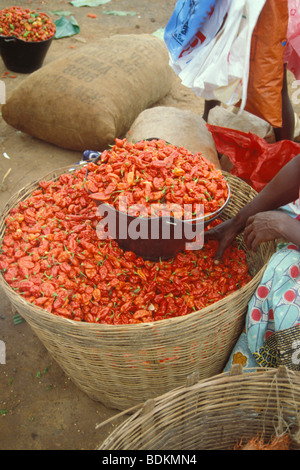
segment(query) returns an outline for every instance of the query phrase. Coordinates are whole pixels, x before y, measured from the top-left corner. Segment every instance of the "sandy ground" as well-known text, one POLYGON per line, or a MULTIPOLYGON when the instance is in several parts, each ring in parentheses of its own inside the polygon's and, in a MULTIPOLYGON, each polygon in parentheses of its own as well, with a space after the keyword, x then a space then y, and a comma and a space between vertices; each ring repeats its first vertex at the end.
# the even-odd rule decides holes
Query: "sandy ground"
MULTIPOLYGON (((6 364, 0 364, 0 450, 91 450, 96 448, 113 428, 110 423, 97 430, 95 425, 104 422, 119 412, 90 399, 73 384, 52 358, 26 322, 14 325, 12 308, 5 294, 1 291, 0 316, 0 340, 6 344, 6 364)), ((18 5, 48 12, 60 10, 70 10, 80 26, 80 33, 75 36, 53 41, 44 64, 52 62, 61 54, 78 47, 95 42, 100 38, 113 34, 134 33, 152 33, 165 26, 174 8, 175 0, 113 0, 103 6, 74 8, 68 1, 49 0, 45 1, 19 1, 18 5), (134 16, 113 16, 103 15, 102 10, 116 10, 137 12, 134 16), (88 13, 97 14, 96 18, 88 18, 88 13)), ((0 205, 2 209, 13 194, 27 184, 45 175, 55 169, 73 164, 81 159, 81 153, 64 150, 17 131, 6 124, 0 116, 0 205), (8 155, 9 159, 2 155, 8 155)), ((192 91, 182 86, 176 79, 169 94, 158 104, 188 109, 201 114, 203 109, 203 100, 196 97, 192 91)), ((8 74, 5 80, 7 94, 27 76, 13 73, 8 74)), ((7 70, 0 59, 0 77, 7 70)), ((10 6, 6 1, 0 0, 0 9, 10 6)))
MULTIPOLYGON (((77 388, 54 361, 26 322, 16 325, 12 322, 14 313, 5 293, 1 292, 0 317, 0 340, 4 341, 6 346, 6 364, 0 364, 0 450, 52 450, 59 449, 70 450, 83 449, 87 450, 94 449, 107 435, 111 428, 110 424, 96 431, 95 426, 115 415, 119 411, 108 408, 103 404, 93 401, 77 388)), ((80 33, 73 37, 56 40, 52 43, 44 63, 49 63, 54 60, 61 54, 85 44, 90 44, 98 39, 113 34, 138 33, 152 33, 165 26, 174 8, 175 1, 143 0, 114 0, 102 6, 74 8, 68 1, 49 0, 45 1, 18 2, 18 5, 35 9, 40 8, 45 12, 61 10, 70 10, 80 26, 80 33), (122 17, 102 14, 102 10, 116 10, 137 12, 135 16, 122 17), (97 18, 87 17, 88 13, 96 14, 97 18)), ((1 117, 0 122, 0 183, 8 172, 0 193, 0 205, 2 209, 11 196, 27 184, 47 174, 54 169, 70 165, 81 159, 81 153, 64 150, 17 131, 6 124, 1 117), (11 159, 3 157, 5 152, 11 159)), ((192 92, 175 82, 174 88, 160 104, 176 106, 202 112, 202 100, 195 97, 192 92)), ((5 81, 7 94, 28 75, 8 73, 5 81), (9 78, 15 74, 17 78, 9 78)), ((7 70, 0 59, 0 77, 7 70)), ((0 9, 13 5, 1 0, 0 9)))

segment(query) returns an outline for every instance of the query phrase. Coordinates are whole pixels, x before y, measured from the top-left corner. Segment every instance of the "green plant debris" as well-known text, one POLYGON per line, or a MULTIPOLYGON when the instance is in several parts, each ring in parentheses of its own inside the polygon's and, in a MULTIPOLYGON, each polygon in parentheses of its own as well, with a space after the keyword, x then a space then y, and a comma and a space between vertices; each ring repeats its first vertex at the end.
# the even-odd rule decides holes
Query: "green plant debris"
POLYGON ((44 375, 47 374, 49 370, 49 366, 48 366, 42 371, 38 371, 36 374, 36 378, 41 378, 43 374, 44 375))
POLYGON ((55 23, 56 29, 55 35, 55 39, 60 39, 65 37, 69 37, 78 34, 80 31, 80 27, 76 19, 72 16, 71 15, 68 19, 64 16, 60 16, 54 23, 55 23))
POLYGON ((17 314, 13 316, 13 321, 15 325, 22 323, 24 320, 24 318, 19 314, 17 314))
POLYGON ((71 16, 72 14, 72 12, 63 10, 57 10, 55 11, 51 11, 50 13, 54 15, 61 16, 71 16))
POLYGON ((135 16, 136 14, 136 12, 125 11, 121 11, 113 10, 109 11, 105 10, 104 12, 103 10, 103 14, 109 15, 122 16, 135 16))

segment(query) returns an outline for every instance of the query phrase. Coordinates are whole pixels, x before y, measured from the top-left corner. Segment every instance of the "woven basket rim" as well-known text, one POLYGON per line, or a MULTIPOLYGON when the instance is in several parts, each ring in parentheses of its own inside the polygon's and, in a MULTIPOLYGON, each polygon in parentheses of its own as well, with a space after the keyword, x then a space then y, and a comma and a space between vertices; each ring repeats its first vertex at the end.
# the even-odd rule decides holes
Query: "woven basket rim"
MULTIPOLYGON (((230 386, 231 384, 242 383, 248 383, 257 378, 259 382, 264 383, 268 380, 275 379, 282 384, 291 383, 291 378, 296 376, 296 379, 300 380, 300 371, 290 369, 285 365, 281 365, 277 368, 271 367, 267 367, 259 369, 259 367, 244 367, 240 364, 233 364, 230 370, 223 371, 210 377, 203 378, 198 380, 197 373, 187 377, 187 383, 172 389, 141 404, 136 404, 133 417, 142 415, 144 408, 148 406, 150 401, 153 409, 161 403, 165 401, 168 402, 169 397, 176 398, 180 398, 184 393, 188 392, 197 391, 203 389, 216 389, 216 387, 230 386)), ((120 415, 130 413, 130 409, 121 411, 120 415)), ((112 421, 118 418, 118 414, 108 419, 108 421, 112 421)), ((97 426, 102 427, 102 423, 97 426)))
MULTIPOLYGON (((37 313, 40 317, 66 325, 71 325, 75 327, 89 329, 96 329, 118 331, 131 329, 140 330, 147 328, 151 328, 168 327, 169 324, 182 324, 196 320, 208 319, 207 313, 211 314, 212 305, 215 309, 220 308, 224 305, 234 301, 236 297, 240 296, 255 284, 257 279, 267 266, 262 266, 246 285, 221 299, 197 311, 191 312, 183 316, 174 317, 157 321, 143 323, 114 325, 101 323, 95 323, 81 322, 66 318, 62 316, 55 315, 27 301, 13 290, 5 280, 1 272, 0 275, 0 286, 7 291, 9 296, 14 299, 16 303, 23 304, 26 308, 30 308, 37 313)), ((36 188, 41 181, 57 178, 66 172, 76 171, 91 162, 84 162, 55 169, 50 172, 46 175, 26 185, 22 188, 8 200, 0 216, 0 228, 7 216, 3 213, 10 210, 20 202, 24 196, 28 197, 28 193, 36 188)), ((231 178, 237 179, 250 188, 255 193, 256 191, 244 181, 234 175, 222 170, 222 174, 226 177, 227 175, 231 178)))
MULTIPOLYGON (((155 430, 156 426, 161 429, 168 425, 167 420, 168 412, 182 409, 184 402, 188 402, 188 398, 199 395, 207 397, 207 401, 198 403, 197 412, 212 411, 214 405, 220 407, 221 391, 228 397, 231 387, 234 392, 238 386, 240 392, 250 391, 254 384, 260 389, 276 395, 276 400, 272 404, 268 402, 268 395, 260 406, 265 410, 275 411, 276 406, 280 411, 279 399, 280 393, 284 395, 289 393, 293 396, 291 402, 295 399, 292 389, 300 383, 300 372, 291 370, 282 365, 277 368, 264 368, 260 370, 256 367, 248 368, 236 363, 230 370, 199 380, 195 374, 191 377, 187 377, 187 383, 148 400, 129 409, 125 410, 95 426, 97 430, 111 424, 115 426, 97 448, 97 450, 120 449, 120 447, 114 447, 114 444, 121 442, 126 435, 130 443, 132 431, 139 429, 143 436, 147 429, 146 423, 149 423, 149 429, 155 430), (114 424, 122 417, 123 421, 119 424, 114 424)), ((231 402, 226 404, 227 408, 241 406, 243 409, 243 404, 248 402, 239 401, 239 394, 236 398, 233 393, 231 402)), ((299 409, 294 409, 300 424, 300 418, 299 409)), ((300 404, 300 396, 298 391, 296 404, 300 404)), ((293 407, 295 403, 289 403, 293 407)))
POLYGON ((183 316, 174 317, 151 322, 127 324, 114 325, 102 323, 95 323, 81 322, 66 318, 62 316, 55 315, 29 302, 14 291, 6 282, 0 273, 0 285, 4 290, 8 290, 11 296, 13 296, 18 303, 24 303, 27 308, 29 307, 36 312, 39 316, 59 322, 66 325, 78 326, 90 329, 98 328, 111 330, 122 329, 127 330, 128 328, 133 329, 145 329, 146 327, 151 328, 161 325, 165 325, 167 327, 171 322, 172 325, 185 323, 187 321, 191 321, 198 318, 198 319, 207 321, 207 313, 211 314, 212 305, 215 308, 220 308, 225 304, 227 305, 237 297, 241 295, 250 288, 250 284, 256 283, 256 278, 260 276, 265 267, 262 267, 260 271, 243 287, 224 298, 199 310, 187 314, 183 316))

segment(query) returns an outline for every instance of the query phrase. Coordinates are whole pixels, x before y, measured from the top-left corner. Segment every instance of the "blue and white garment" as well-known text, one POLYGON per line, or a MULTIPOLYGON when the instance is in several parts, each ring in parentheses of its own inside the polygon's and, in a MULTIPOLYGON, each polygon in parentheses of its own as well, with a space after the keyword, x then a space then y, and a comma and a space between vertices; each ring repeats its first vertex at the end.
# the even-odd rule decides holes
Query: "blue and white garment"
MULTIPOLYGON (((245 330, 240 337, 232 352, 229 360, 225 368, 226 371, 231 369, 231 367, 234 363, 238 363, 242 364, 244 368, 259 367, 277 367, 279 358, 276 349, 270 348, 270 340, 275 333, 286 331, 300 325, 300 251, 299 247, 291 243, 279 245, 277 250, 271 258, 265 271, 261 282, 249 303, 245 326, 245 330)), ((298 341, 300 345, 300 335, 298 341)))

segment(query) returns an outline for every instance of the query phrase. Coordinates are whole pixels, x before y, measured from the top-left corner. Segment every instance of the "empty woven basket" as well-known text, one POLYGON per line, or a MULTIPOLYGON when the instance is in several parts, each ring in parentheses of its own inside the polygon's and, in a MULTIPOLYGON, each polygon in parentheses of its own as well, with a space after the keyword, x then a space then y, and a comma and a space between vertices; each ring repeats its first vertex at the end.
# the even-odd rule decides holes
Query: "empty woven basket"
POLYGON ((187 386, 178 388, 154 399, 149 400, 137 411, 114 430, 99 447, 99 450, 231 450, 243 440, 244 444, 252 438, 262 437, 266 443, 276 436, 288 435, 290 439, 290 449, 300 449, 300 373, 290 371, 284 365, 277 369, 269 369, 262 371, 249 371, 242 373, 241 366, 234 366, 230 374, 224 373, 205 380, 193 382, 191 377, 187 386))
MULTIPOLYGON (((257 253, 247 252, 248 265, 253 277, 246 286, 211 306, 185 316, 150 323, 127 325, 107 325, 78 322, 54 315, 30 303, 14 292, 0 274, 0 284, 15 308, 29 324, 49 352, 75 384, 91 398, 102 402, 111 407, 122 410, 164 393, 184 384, 187 376, 196 371, 202 379, 210 377, 221 372, 243 327, 248 303, 260 281, 267 262, 274 251, 274 244, 270 242, 261 245, 257 253)), ((238 178, 224 173, 228 180, 232 194, 231 201, 222 215, 222 219, 228 219, 257 194, 249 185, 238 178)), ((38 187, 38 180, 19 191, 8 203, 2 215, 0 227, 0 241, 3 237, 5 230, 5 220, 10 210, 27 197, 38 187)), ((55 180, 62 174, 73 170, 70 168, 63 168, 42 178, 44 180, 55 180)))

